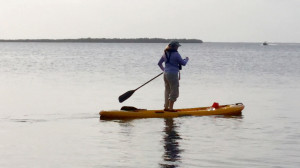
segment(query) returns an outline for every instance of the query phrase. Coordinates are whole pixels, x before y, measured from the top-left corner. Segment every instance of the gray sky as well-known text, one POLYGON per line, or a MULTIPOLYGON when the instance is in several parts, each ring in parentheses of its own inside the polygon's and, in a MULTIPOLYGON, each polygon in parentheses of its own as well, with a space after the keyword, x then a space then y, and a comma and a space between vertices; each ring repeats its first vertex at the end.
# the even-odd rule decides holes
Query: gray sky
POLYGON ((300 42, 300 0, 0 0, 0 39, 29 39, 49 38, 53 39, 72 38, 140 38, 147 37, 152 38, 156 37, 161 38, 194 38, 201 39, 206 42, 260 42, 264 41, 275 42, 300 42))

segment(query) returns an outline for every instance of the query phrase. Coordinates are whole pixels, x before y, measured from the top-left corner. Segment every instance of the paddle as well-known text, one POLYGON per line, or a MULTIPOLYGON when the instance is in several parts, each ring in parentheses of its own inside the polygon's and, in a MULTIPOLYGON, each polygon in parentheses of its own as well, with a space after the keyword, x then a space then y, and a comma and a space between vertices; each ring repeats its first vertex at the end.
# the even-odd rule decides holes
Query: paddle
POLYGON ((118 97, 120 103, 121 103, 126 100, 130 97, 131 97, 134 92, 142 87, 153 80, 159 76, 163 74, 163 72, 159 74, 150 80, 134 90, 132 90, 128 91, 120 96, 119 95, 119 99, 118 97))

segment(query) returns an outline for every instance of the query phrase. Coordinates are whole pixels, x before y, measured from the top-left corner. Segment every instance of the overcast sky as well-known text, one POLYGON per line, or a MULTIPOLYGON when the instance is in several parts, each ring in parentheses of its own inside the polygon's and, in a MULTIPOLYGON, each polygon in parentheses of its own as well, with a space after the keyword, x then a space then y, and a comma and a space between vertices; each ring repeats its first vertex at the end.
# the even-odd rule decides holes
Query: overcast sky
POLYGON ((0 39, 32 39, 49 38, 53 39, 72 38, 84 38, 88 37, 95 38, 152 38, 156 37, 161 38, 194 38, 201 39, 205 42, 260 42, 264 41, 275 42, 300 42, 300 0, 0 0, 0 39))

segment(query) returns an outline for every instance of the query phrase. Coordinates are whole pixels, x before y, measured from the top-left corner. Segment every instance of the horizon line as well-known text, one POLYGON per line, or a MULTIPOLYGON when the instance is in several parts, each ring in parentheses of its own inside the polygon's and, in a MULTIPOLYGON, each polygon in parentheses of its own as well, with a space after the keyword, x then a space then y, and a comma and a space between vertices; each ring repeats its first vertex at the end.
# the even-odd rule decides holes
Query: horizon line
MULTIPOLYGON (((0 42, 87 42, 94 43, 98 42, 111 43, 115 42, 122 43, 162 43, 169 42, 172 40, 177 40, 182 43, 203 43, 205 42, 203 40, 195 38, 157 38, 159 37, 151 38, 142 37, 136 38, 115 38, 117 37, 111 38, 95 38, 87 37, 85 38, 26 38, 4 39, 0 39, 0 42), (140 41, 140 42, 137 41, 141 40, 140 41), (112 40, 114 41, 109 41, 112 40), (130 41, 125 41, 128 40, 130 41)), ((205 43, 261 43, 266 42, 270 44, 282 43, 293 44, 299 44, 300 42, 279 42, 273 41, 275 42, 269 41, 206 41, 205 43)))
POLYGON ((89 38, 72 38, 52 39, 47 38, 31 39, 0 39, 1 42, 110 42, 108 43, 117 42, 121 42, 134 43, 138 42, 145 43, 162 43, 169 42, 172 40, 177 40, 183 43, 202 43, 203 41, 199 39, 192 39, 180 38, 176 39, 162 38, 93 38, 87 37, 89 38))

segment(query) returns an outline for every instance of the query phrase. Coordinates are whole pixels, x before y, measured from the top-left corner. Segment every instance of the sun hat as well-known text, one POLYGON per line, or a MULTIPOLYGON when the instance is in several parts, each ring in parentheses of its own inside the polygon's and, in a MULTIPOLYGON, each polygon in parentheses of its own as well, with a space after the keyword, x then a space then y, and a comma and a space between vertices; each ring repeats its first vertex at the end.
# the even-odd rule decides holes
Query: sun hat
POLYGON ((169 46, 174 47, 179 46, 177 47, 181 46, 178 41, 171 41, 169 44, 169 46))

